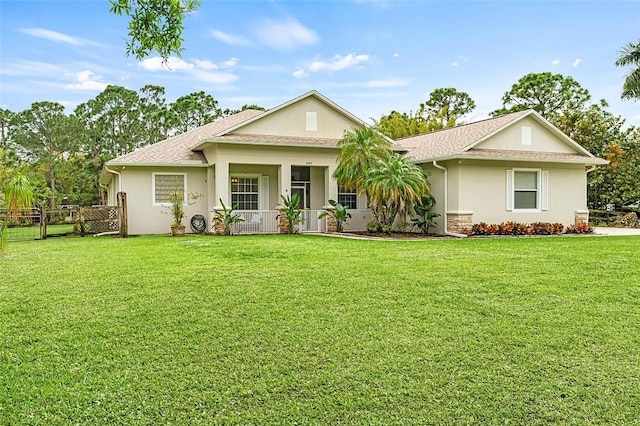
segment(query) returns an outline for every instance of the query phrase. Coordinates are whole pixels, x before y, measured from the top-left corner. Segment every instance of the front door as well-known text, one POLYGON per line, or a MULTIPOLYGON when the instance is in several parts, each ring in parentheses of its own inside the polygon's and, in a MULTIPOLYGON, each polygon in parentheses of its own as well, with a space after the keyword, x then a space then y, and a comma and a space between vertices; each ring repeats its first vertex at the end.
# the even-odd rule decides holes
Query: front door
POLYGON ((299 203, 297 207, 299 209, 306 209, 310 208, 309 183, 293 183, 291 189, 292 195, 297 194, 299 195, 300 199, 299 203))

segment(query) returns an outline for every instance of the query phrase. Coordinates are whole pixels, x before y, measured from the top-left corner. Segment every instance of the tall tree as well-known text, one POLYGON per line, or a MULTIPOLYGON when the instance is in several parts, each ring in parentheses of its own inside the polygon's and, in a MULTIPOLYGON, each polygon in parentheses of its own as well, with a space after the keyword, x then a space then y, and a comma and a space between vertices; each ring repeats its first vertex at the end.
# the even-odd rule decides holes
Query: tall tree
POLYGON ((533 109, 547 119, 551 119, 565 111, 577 111, 585 108, 590 99, 590 93, 571 77, 566 77, 560 74, 553 74, 549 72, 531 73, 524 76, 507 91, 502 98, 503 108, 492 112, 492 116, 496 116, 528 109, 533 109))
POLYGON ((142 139, 140 144, 144 145, 153 144, 168 138, 176 120, 174 115, 168 108, 165 97, 165 90, 162 86, 146 85, 139 90, 143 94, 140 98, 140 114, 142 131, 141 134, 142 139))
POLYGON ((420 111, 425 119, 432 122, 431 126, 434 130, 456 126, 458 119, 474 110, 476 106, 472 98, 465 92, 461 92, 453 88, 439 88, 431 92, 428 100, 420 105, 420 111))
POLYGON ((626 67, 631 66, 632 68, 625 77, 621 97, 623 99, 640 99, 640 40, 635 43, 630 43, 623 47, 619 54, 618 58, 615 63, 618 66, 626 67))
POLYGON ((176 119, 176 129, 179 134, 196 128, 212 122, 221 116, 221 111, 218 107, 218 103, 211 95, 207 94, 203 91, 199 91, 179 98, 169 106, 176 119))
POLYGON ((127 15, 130 19, 128 26, 129 32, 129 39, 126 43, 126 53, 140 60, 156 51, 166 63, 171 54, 181 56, 183 40, 182 33, 184 29, 183 22, 187 14, 196 11, 200 5, 200 0, 109 0, 111 4, 110 12, 119 15, 127 15))
POLYGON ((346 189, 360 192, 364 192, 364 181, 366 177, 366 171, 370 169, 380 161, 387 161, 391 156, 392 152, 390 143, 375 129, 368 127, 362 127, 354 130, 345 132, 344 136, 338 142, 338 148, 340 149, 337 160, 338 164, 334 173, 338 185, 345 187, 346 189))
POLYGON ((32 161, 42 164, 51 191, 50 206, 55 209, 56 203, 56 179, 58 166, 70 153, 75 151, 75 145, 80 137, 82 129, 78 117, 65 115, 63 106, 59 103, 47 102, 36 102, 27 110, 21 112, 17 115, 15 125, 12 132, 19 153, 32 161))
POLYGON ((400 113, 396 111, 392 111, 391 113, 383 117, 375 123, 375 127, 378 131, 394 140, 425 133, 427 133, 434 130, 421 115, 412 113, 400 113))
POLYGON ((368 195, 370 204, 382 231, 390 232, 394 222, 399 214, 407 214, 413 205, 419 202, 424 194, 429 194, 429 187, 425 173, 420 167, 408 161, 399 154, 394 153, 388 159, 376 161, 372 167, 366 171, 363 185, 368 195))

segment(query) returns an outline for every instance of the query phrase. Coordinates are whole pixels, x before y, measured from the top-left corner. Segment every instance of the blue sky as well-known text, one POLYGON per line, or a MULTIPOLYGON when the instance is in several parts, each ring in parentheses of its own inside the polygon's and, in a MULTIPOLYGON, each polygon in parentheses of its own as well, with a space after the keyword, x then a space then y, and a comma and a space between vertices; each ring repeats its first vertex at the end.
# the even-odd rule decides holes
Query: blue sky
POLYGON ((394 110, 404 112, 415 110, 435 88, 450 87, 469 93, 478 106, 466 121, 483 118, 501 106, 501 96, 525 73, 549 71, 573 77, 590 92, 594 101, 604 98, 609 102, 612 113, 626 117, 628 124, 640 125, 640 103, 619 100, 620 88, 626 71, 613 65, 621 47, 640 38, 640 1, 393 1, 389 0, 279 1, 203 1, 199 10, 187 19, 183 57, 170 59, 171 69, 162 68, 158 57, 139 61, 125 55, 127 18, 109 14, 109 0, 0 0, 0 106, 15 111, 26 109, 35 101, 58 101, 71 111, 76 105, 96 96, 109 83, 137 90, 148 83, 165 87, 168 102, 201 89, 214 96, 221 108, 236 108, 248 103, 270 108, 315 88, 357 116, 368 121, 394 110))

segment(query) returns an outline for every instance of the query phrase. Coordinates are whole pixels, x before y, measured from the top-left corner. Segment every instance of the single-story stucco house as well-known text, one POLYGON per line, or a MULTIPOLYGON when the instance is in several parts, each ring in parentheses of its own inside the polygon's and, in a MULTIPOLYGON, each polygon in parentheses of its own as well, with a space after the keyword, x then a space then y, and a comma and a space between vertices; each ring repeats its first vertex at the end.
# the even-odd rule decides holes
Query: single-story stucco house
POLYGON ((437 201, 435 209, 444 218, 434 232, 444 233, 448 232, 459 233, 469 230, 473 224, 482 222, 494 224, 510 221, 522 223, 545 222, 568 224, 588 223, 587 196, 587 175, 595 166, 607 164, 606 160, 595 157, 533 110, 526 110, 396 141, 407 149, 407 157, 428 171, 432 194, 437 201))
MULTIPOLYGON (((305 219, 300 231, 325 231, 327 223, 316 218, 332 198, 350 207, 352 216, 345 229, 363 230, 372 218, 365 198, 339 188, 333 176, 337 165, 338 143, 346 131, 365 126, 364 122, 316 91, 312 91, 267 111, 247 110, 116 158, 106 163, 102 183, 108 187, 108 202, 114 205, 117 192, 127 193, 129 234, 160 234, 169 232, 171 218, 165 214, 170 192, 176 190, 201 196, 194 203, 185 207, 188 218, 198 215, 205 216, 210 231, 213 212, 220 207, 220 199, 228 206, 236 205, 246 221, 236 227, 239 233, 278 233, 277 217, 282 195, 299 194, 305 219)), ((434 232, 463 232, 479 221, 494 223, 510 220, 521 222, 560 222, 567 225, 586 218, 586 174, 590 167, 607 162, 593 156, 533 111, 524 111, 394 142, 394 150, 402 152, 429 172, 432 191, 437 201, 436 208, 443 217, 434 232)))

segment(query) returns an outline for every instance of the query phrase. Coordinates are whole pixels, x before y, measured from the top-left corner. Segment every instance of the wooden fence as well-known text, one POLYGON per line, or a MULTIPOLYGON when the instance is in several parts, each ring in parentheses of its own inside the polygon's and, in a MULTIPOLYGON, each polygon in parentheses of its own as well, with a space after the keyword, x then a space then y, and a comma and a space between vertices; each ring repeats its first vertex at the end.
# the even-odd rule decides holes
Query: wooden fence
POLYGON ((0 220, 4 221, 8 241, 42 239, 54 236, 67 235, 110 234, 128 237, 127 205, 126 194, 121 192, 117 197, 118 206, 92 206, 88 207, 72 206, 56 209, 46 209, 42 208, 26 209, 15 212, 10 212, 5 209, 0 209, 0 220))

